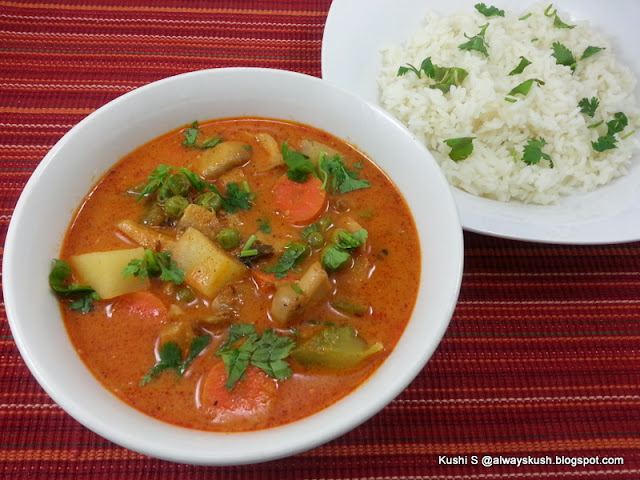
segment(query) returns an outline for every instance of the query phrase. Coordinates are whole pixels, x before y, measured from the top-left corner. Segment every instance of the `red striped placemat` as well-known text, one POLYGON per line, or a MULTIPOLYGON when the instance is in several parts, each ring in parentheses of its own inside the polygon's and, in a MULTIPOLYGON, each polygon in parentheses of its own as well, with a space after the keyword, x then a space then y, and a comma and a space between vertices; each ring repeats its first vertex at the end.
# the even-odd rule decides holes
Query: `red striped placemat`
MULTIPOLYGON (((459 304, 441 345, 422 373, 394 402, 359 428, 325 445, 288 459, 239 467, 196 467, 151 459, 115 445, 90 432, 67 415, 42 391, 23 363, 9 330, 3 302, 0 306, 0 479, 31 479, 338 479, 412 480, 423 479, 640 479, 640 243, 603 246, 557 246, 525 243, 465 233, 465 270, 459 304)), ((85 116, 113 98, 152 81, 188 71, 214 67, 251 66, 285 69, 320 76, 321 40, 330 0, 124 1, 0 1, 0 233, 3 243, 16 200, 36 165, 61 136, 85 116)))

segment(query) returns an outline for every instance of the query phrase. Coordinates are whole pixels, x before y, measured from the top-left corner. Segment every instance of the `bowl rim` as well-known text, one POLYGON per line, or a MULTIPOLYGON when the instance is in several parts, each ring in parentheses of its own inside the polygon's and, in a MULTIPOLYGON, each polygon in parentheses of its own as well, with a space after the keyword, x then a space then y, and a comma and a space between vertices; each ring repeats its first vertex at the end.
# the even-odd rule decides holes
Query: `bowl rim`
MULTIPOLYGON (((6 237, 3 266, 3 290, 7 316, 14 339, 22 357, 33 376, 52 399, 73 418, 97 434, 130 450, 154 457, 182 463, 209 465, 239 465, 273 460, 305 451, 332 440, 355 428, 377 413, 401 393, 420 372, 438 346, 454 312, 461 285, 463 265, 463 234, 453 197, 443 176, 429 153, 404 126, 380 108, 347 91, 324 80, 301 73, 267 68, 236 67, 193 71, 158 80, 118 97, 102 106, 80 121, 56 143, 37 166, 16 203, 6 237), (219 84, 233 82, 244 83, 249 78, 273 85, 279 82, 335 97, 370 116, 374 121, 390 127, 393 134, 408 142, 413 139, 413 147, 431 160, 435 184, 442 196, 438 207, 441 217, 449 216, 446 226, 450 235, 448 247, 452 253, 447 295, 437 313, 439 318, 430 343, 413 359, 409 369, 392 374, 385 371, 386 379, 391 382, 375 399, 367 398, 367 385, 383 371, 397 351, 397 346, 391 354, 363 385, 334 405, 307 418, 279 427, 252 432, 227 434, 186 429, 170 426, 185 443, 176 453, 175 445, 160 446, 143 441, 127 432, 118 432, 113 423, 123 420, 118 416, 121 410, 129 409, 145 418, 139 418, 139 428, 166 430, 154 424, 163 422, 144 415, 117 398, 103 387, 107 411, 115 415, 113 421, 95 417, 86 405, 64 393, 55 379, 48 378, 43 367, 43 361, 33 349, 20 305, 16 302, 20 293, 15 289, 14 280, 20 267, 13 253, 21 247, 19 235, 24 229, 27 201, 44 177, 49 175, 55 161, 87 126, 116 111, 128 103, 134 104, 157 90, 163 91, 175 84, 206 81, 219 84), (242 451, 203 452, 199 444, 211 445, 214 436, 218 445, 252 445, 242 451), (352 399, 356 395, 363 407, 354 411, 352 399), (272 440, 288 434, 291 438, 279 445, 272 440), (327 425, 327 420, 339 414, 342 421, 327 425), (310 429, 315 429, 312 434, 305 433, 310 429), (181 430, 189 432, 182 435, 181 430)), ((78 356, 77 360, 88 374, 88 369, 78 356)), ((416 314, 416 303, 410 324, 416 314)), ((407 334, 406 329, 399 343, 407 334)))

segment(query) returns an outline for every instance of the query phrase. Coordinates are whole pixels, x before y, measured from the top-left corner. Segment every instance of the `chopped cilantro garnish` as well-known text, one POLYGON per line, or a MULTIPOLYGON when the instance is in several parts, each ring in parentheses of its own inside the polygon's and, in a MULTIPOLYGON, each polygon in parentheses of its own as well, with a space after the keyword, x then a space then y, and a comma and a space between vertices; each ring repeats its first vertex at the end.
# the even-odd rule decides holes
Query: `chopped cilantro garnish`
POLYGON ((324 249, 322 255, 322 266, 328 270, 337 270, 348 261, 351 257, 350 252, 343 249, 335 245, 333 245, 324 249))
POLYGON ((517 67, 511 71, 508 75, 511 76, 519 74, 521 74, 527 66, 533 63, 523 56, 520 56, 520 61, 517 67))
POLYGON ((592 147, 595 151, 600 152, 604 152, 604 151, 617 148, 617 139, 612 135, 605 135, 599 137, 597 141, 592 142, 592 147))
POLYGON ((309 159, 307 156, 299 152, 292 150, 288 147, 287 142, 282 143, 281 152, 285 162, 288 166, 287 176, 290 180, 301 183, 307 180, 309 174, 313 174, 315 170, 315 166, 309 159))
POLYGON ((485 35, 486 31, 490 24, 488 23, 480 27, 480 32, 474 36, 470 37, 465 33, 464 35, 469 41, 458 46, 459 50, 473 51, 477 51, 481 53, 487 57, 489 56, 488 49, 488 45, 485 39, 485 35))
POLYGON ((197 121, 194 121, 191 126, 185 130, 185 138, 182 144, 184 146, 195 149, 206 149, 214 147, 222 141, 222 139, 214 137, 206 139, 202 143, 198 144, 196 143, 200 132, 199 126, 197 121))
POLYGON ((540 85, 544 85, 546 83, 538 79, 529 79, 512 89, 507 95, 506 100, 511 101, 516 100, 512 97, 519 94, 525 96, 528 94, 534 82, 540 85))
POLYGON ((354 233, 350 233, 344 230, 338 230, 335 236, 337 239, 333 244, 328 246, 322 251, 321 262, 324 268, 331 271, 336 270, 343 266, 351 257, 351 252, 365 243, 368 237, 368 233, 366 229, 362 228, 354 233))
POLYGON ((572 53, 566 46, 559 42, 554 42, 552 45, 553 51, 552 55, 556 60, 556 64, 567 66, 574 70, 577 64, 577 62, 572 53))
POLYGON ((222 201, 222 207, 229 213, 236 213, 239 209, 247 211, 251 209, 250 199, 254 196, 248 188, 241 188, 236 182, 232 182, 226 185, 226 195, 223 195, 215 185, 211 184, 208 185, 210 189, 221 197, 222 201))
POLYGON ((184 280, 184 271, 178 267, 177 263, 171 260, 171 253, 167 251, 159 253, 157 253, 150 249, 145 249, 142 259, 132 259, 122 273, 124 277, 131 276, 135 276, 143 279, 148 278, 159 278, 165 281, 170 281, 177 285, 181 284, 184 280))
POLYGON ((407 64, 407 66, 402 66, 398 68, 397 76, 402 76, 411 71, 415 73, 420 79, 423 71, 428 77, 433 78, 435 72, 435 68, 431 61, 431 57, 428 57, 423 60, 419 69, 411 64, 407 64))
POLYGON ((58 259, 54 259, 51 271, 49 275, 49 283, 51 288, 55 291, 58 296, 68 298, 72 300, 69 306, 71 309, 86 313, 92 309, 94 300, 99 300, 100 298, 94 289, 90 286, 81 285, 74 283, 66 283, 67 277, 71 276, 72 271, 71 267, 67 262, 58 259))
POLYGON ((160 189, 164 184, 170 174, 172 170, 172 167, 163 164, 159 164, 151 173, 147 178, 148 183, 138 196, 138 200, 145 196, 153 193, 160 189))
POLYGON ((285 248, 285 250, 275 265, 265 270, 266 273, 274 273, 277 279, 285 278, 288 272, 295 267, 305 258, 308 253, 308 247, 302 243, 296 242, 290 242, 285 248))
POLYGON ((457 138, 452 138, 443 141, 452 149, 449 154, 449 158, 457 162, 465 159, 469 157, 473 151, 473 140, 477 137, 461 137, 457 138))
POLYGON ((188 367, 193 361, 206 347, 212 338, 208 335, 203 335, 194 338, 190 344, 188 355, 184 361, 182 359, 182 354, 178 345, 174 342, 167 342, 161 347, 159 353, 160 359, 142 379, 141 385, 144 385, 152 381, 153 377, 161 373, 162 371, 170 369, 175 370, 178 375, 182 376, 188 367))
POLYGON ((608 130, 607 135, 613 135, 622 132, 628 125, 628 120, 626 116, 623 112, 618 112, 614 114, 614 120, 607 122, 608 130))
POLYGON ((579 101, 578 105, 581 109, 580 112, 590 117, 594 117, 596 111, 600 103, 598 97, 593 97, 589 99, 585 97, 579 101))
MULTIPOLYGON (((552 45, 553 51, 552 57, 556 58, 556 63, 560 65, 569 66, 573 71, 576 68, 578 60, 576 60, 572 52, 564 45, 558 42, 554 42, 552 45)), ((604 47, 588 46, 583 53, 579 60, 583 60, 592 56, 605 49, 604 47)))
POLYGON ((477 9, 476 10, 486 17, 497 16, 505 17, 505 11, 500 9, 494 6, 487 7, 484 3, 479 3, 473 6, 477 9))
MULTIPOLYGON (((157 192, 161 193, 168 190, 167 181, 175 168, 171 166, 163 164, 159 164, 150 174, 147 179, 148 184, 144 188, 139 194, 137 199, 139 200, 145 196, 157 192)), ((184 167, 176 168, 184 174, 195 189, 199 191, 203 191, 207 185, 197 174, 184 167)))
POLYGON ((257 221, 258 225, 258 229, 264 232, 265 233, 271 233, 271 227, 269 218, 258 218, 257 221))
POLYGON ((414 72, 420 79, 423 73, 429 78, 433 79, 435 83, 431 84, 429 88, 441 90, 444 93, 449 93, 451 86, 460 86, 464 80, 468 75, 467 71, 461 68, 455 67, 441 67, 432 63, 430 56, 423 60, 419 69, 410 64, 406 66, 401 66, 397 72, 397 76, 402 76, 409 72, 414 72))
POLYGON ((580 60, 583 60, 601 51, 605 50, 605 47, 588 46, 584 51, 581 57, 580 56, 580 60))
POLYGON ((344 164, 340 156, 336 154, 332 158, 328 158, 324 152, 321 152, 318 166, 323 183, 322 188, 327 189, 334 193, 338 192, 342 194, 356 190, 372 186, 368 180, 359 178, 359 173, 353 170, 349 170, 344 164))
POLYGON ((550 156, 546 153, 542 152, 542 148, 547 144, 546 140, 541 137, 538 139, 534 138, 527 141, 527 145, 523 148, 523 156, 522 160, 528 165, 535 165, 539 163, 541 159, 548 160, 551 168, 555 168, 553 162, 550 156))
POLYGON ((309 225, 300 235, 305 239, 312 233, 319 232, 320 228, 318 224, 316 223, 309 225))
POLYGON ((285 360, 296 344, 290 337, 277 335, 272 329, 266 328, 260 337, 256 332, 253 324, 232 324, 229 329, 229 336, 222 346, 217 350, 216 355, 221 357, 225 365, 227 377, 225 388, 231 392, 238 381, 242 379, 246 370, 250 364, 262 370, 268 375, 279 380, 287 379, 292 373, 289 363, 285 360), (243 338, 245 342, 239 343, 243 338))
MULTIPOLYGON (((614 119, 606 123, 607 127, 607 134, 600 136, 596 142, 592 142, 592 146, 595 151, 600 152, 617 148, 617 139, 614 135, 621 133, 628 125, 628 119, 623 112, 618 112, 614 114, 614 119)), ((623 138, 629 137, 628 135, 623 138)))
POLYGON ((550 4, 545 10, 544 15, 548 17, 554 17, 554 22, 553 24, 555 28, 564 29, 573 29, 576 25, 569 25, 562 21, 557 14, 557 9, 552 12, 551 11, 554 5, 550 4))

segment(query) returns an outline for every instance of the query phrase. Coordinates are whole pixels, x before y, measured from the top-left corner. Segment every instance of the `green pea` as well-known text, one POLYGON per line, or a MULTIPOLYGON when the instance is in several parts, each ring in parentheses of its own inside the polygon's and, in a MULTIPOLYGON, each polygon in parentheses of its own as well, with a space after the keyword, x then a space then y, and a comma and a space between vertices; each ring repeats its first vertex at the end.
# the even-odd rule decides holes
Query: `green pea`
POLYGON ((179 218, 183 216, 184 211, 189 204, 189 201, 185 197, 179 196, 174 196, 167 199, 164 203, 164 209, 167 215, 173 218, 179 218))
POLYGON ((195 294, 192 289, 185 285, 181 285, 175 292, 175 297, 177 301, 185 303, 191 303, 195 298, 195 294))
POLYGON ((324 244, 324 236, 319 232, 312 232, 307 236, 307 240, 309 244, 312 248, 319 248, 323 246, 324 244))
POLYGON ((240 234, 238 230, 233 228, 223 228, 218 234, 216 238, 221 247, 226 250, 231 250, 239 246, 240 242, 240 234))
POLYGON ((330 238, 332 243, 337 244, 338 244, 342 241, 342 237, 341 237, 343 233, 347 233, 344 229, 340 228, 338 228, 331 233, 331 237, 330 238))
POLYGON ((287 250, 291 250, 297 252, 297 258, 296 263, 299 264, 307 258, 311 253, 309 245, 307 243, 299 242, 291 242, 284 248, 287 250))
POLYGON ((217 193, 213 192, 206 192, 198 197, 196 200, 196 204, 203 207, 212 212, 218 211, 222 206, 222 198, 217 193))
POLYGON ((179 172, 172 175, 167 179, 166 184, 169 189, 174 195, 185 196, 189 193, 191 186, 190 182, 186 175, 182 172, 179 172))
POLYGON ((141 223, 148 226, 158 226, 162 224, 166 219, 166 215, 164 210, 158 203, 154 202, 149 205, 149 206, 144 213, 141 219, 141 223))
POLYGON ((317 223, 321 231, 326 231, 333 223, 332 219, 329 217, 324 216, 319 219, 318 219, 317 223))

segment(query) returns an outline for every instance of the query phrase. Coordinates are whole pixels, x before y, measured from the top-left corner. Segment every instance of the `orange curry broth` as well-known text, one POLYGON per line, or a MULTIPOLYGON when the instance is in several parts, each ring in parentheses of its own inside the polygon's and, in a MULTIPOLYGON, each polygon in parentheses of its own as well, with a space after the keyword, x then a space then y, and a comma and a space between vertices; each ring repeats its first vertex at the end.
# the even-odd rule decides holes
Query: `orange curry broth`
MULTIPOLYGON (((302 139, 312 139, 338 150, 347 168, 354 169, 355 162, 362 162, 358 177, 370 181, 371 187, 329 197, 327 209, 321 215, 330 217, 339 225, 341 216, 349 215, 368 231, 367 243, 355 251, 351 265, 329 274, 333 290, 328 298, 305 310, 304 315, 287 326, 276 325, 267 314, 273 289, 259 287, 250 274, 234 284, 235 292, 242 297, 237 323, 254 323, 258 331, 271 326, 278 334, 290 334, 293 326, 301 335, 315 323, 351 324, 369 344, 380 342, 385 347, 353 368, 342 370, 304 367, 289 358, 294 375, 280 382, 268 377, 275 400, 261 413, 249 411, 239 420, 227 421, 216 410, 215 402, 205 406, 200 395, 206 374, 222 361, 215 353, 227 334, 229 325, 197 325, 198 312, 206 311, 211 300, 198 295, 195 304, 181 307, 191 314, 198 334, 211 334, 212 340, 181 377, 173 370, 166 370, 144 386, 140 381, 159 359, 159 332, 170 320, 163 309, 139 314, 127 305, 129 295, 95 302, 92 312, 82 314, 62 306, 64 321, 70 337, 81 358, 99 381, 123 401, 148 415, 173 424, 202 430, 223 431, 252 430, 286 424, 313 414, 331 405, 354 390, 368 378, 392 351, 403 331, 414 307, 420 275, 420 245, 414 222, 402 195, 378 167, 353 147, 328 133, 301 124, 258 118, 236 118, 199 123, 201 139, 217 135, 226 140, 241 140, 252 147, 251 159, 230 176, 244 175, 256 196, 251 209, 231 215, 243 241, 257 231, 258 219, 269 218, 274 243, 299 240, 306 225, 292 226, 274 207, 270 188, 286 171, 286 165, 260 174, 255 167, 266 152, 253 136, 259 132, 269 133, 281 144, 286 141, 291 149, 297 150, 302 139), (351 299, 369 307, 363 316, 346 315, 333 309, 328 302, 336 299, 351 299)), ((108 171, 83 202, 66 235, 61 254, 63 261, 82 253, 138 247, 117 229, 114 224, 123 219, 139 220, 145 208, 143 202, 124 192, 146 180, 150 172, 160 164, 182 167, 192 166, 203 150, 187 149, 183 144, 186 126, 149 142, 123 158, 108 171)), ((150 290, 165 309, 177 301, 164 281, 153 279, 150 290)), ((320 249, 314 249, 301 268, 320 256, 320 249)), ((279 258, 277 254, 254 268, 263 268, 279 258)), ((171 233, 171 228, 157 227, 171 233)), ((235 387, 241 388, 242 380, 235 387)))

